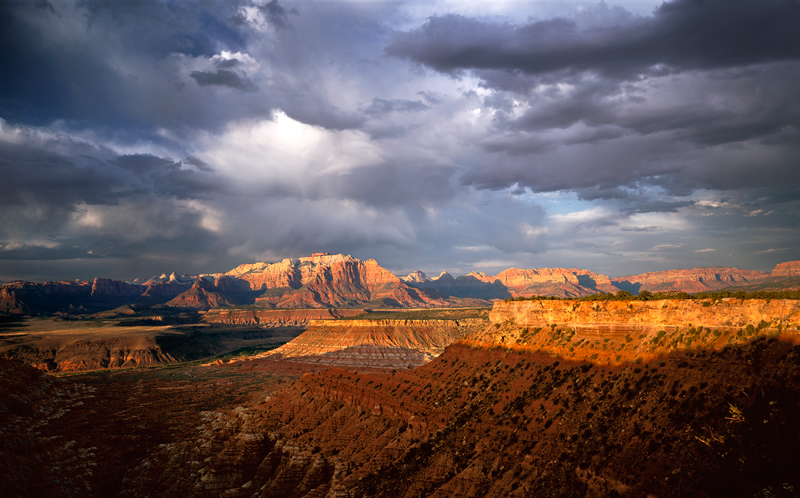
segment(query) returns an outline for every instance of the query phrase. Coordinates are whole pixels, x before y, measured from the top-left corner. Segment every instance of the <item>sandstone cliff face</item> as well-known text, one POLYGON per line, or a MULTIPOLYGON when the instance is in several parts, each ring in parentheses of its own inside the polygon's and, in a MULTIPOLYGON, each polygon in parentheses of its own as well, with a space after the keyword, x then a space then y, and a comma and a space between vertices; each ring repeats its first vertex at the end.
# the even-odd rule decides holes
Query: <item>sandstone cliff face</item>
POLYGON ((275 264, 261 263, 242 265, 216 278, 214 286, 202 282, 202 289, 195 288, 174 299, 169 305, 202 308, 208 305, 249 304, 269 308, 321 308, 371 305, 396 307, 405 306, 451 306, 453 302, 407 285, 389 271, 379 266, 375 260, 361 261, 346 255, 321 255, 295 260, 287 259, 275 264))
POLYGON ((455 278, 445 272, 435 279, 423 278, 416 272, 403 279, 420 287, 436 289, 456 297, 472 297, 486 299, 502 299, 510 297, 538 295, 552 295, 562 297, 579 297, 602 292, 617 292, 619 289, 613 285, 607 276, 593 273, 587 270, 558 268, 522 269, 511 268, 503 271, 495 276, 479 272, 474 272, 455 278))
POLYGON ((91 297, 111 297, 115 298, 138 297, 142 295, 147 289, 143 286, 97 277, 92 284, 91 297))
POLYGON ((515 296, 522 295, 556 295, 560 297, 578 297, 601 292, 617 292, 616 288, 612 286, 608 277, 604 275, 599 275, 587 270, 554 268, 546 268, 530 270, 510 269, 504 271, 497 275, 496 279, 509 288, 515 296), (559 289, 560 293, 553 293, 552 289, 559 289))
POLYGON ((763 272, 721 267, 714 268, 698 268, 652 272, 637 275, 612 278, 612 283, 622 289, 637 293, 643 290, 654 292, 677 291, 692 293, 717 290, 762 281, 770 275, 763 272))
POLYGON ((779 263, 773 270, 770 274, 771 277, 777 277, 781 278, 792 277, 800 277, 800 261, 793 261, 789 262, 779 263))
POLYGON ((262 354, 257 357, 322 366, 336 366, 357 370, 388 370, 412 368, 424 364, 441 354, 446 346, 483 328, 487 323, 486 319, 473 318, 460 320, 317 320, 310 321, 308 329, 295 339, 276 349, 262 354))
POLYGON ((375 260, 360 261, 349 256, 326 256, 320 261, 302 261, 297 270, 302 270, 297 288, 283 289, 279 292, 267 292, 256 300, 258 304, 282 308, 303 307, 334 307, 362 305, 372 301, 385 306, 446 306, 452 303, 409 286, 387 270, 379 266, 375 260))
POLYGON ((716 301, 708 300, 605 301, 560 301, 542 300, 497 302, 490 313, 491 322, 499 324, 511 321, 521 326, 532 327, 554 324, 570 326, 593 325, 603 325, 674 328, 691 324, 707 327, 725 327, 738 328, 765 321, 776 327, 781 324, 784 329, 800 327, 800 302, 796 300, 767 300, 751 299, 745 300, 728 298, 716 301))
POLYGON ((532 349, 576 360, 590 360, 612 364, 652 357, 688 348, 705 348, 716 349, 749 341, 760 335, 781 335, 789 339, 800 336, 800 300, 742 300, 730 298, 717 301, 706 300, 702 301, 682 300, 582 302, 574 301, 529 301, 496 303, 489 316, 495 325, 469 337, 470 343, 488 347, 507 347, 527 350, 532 349))

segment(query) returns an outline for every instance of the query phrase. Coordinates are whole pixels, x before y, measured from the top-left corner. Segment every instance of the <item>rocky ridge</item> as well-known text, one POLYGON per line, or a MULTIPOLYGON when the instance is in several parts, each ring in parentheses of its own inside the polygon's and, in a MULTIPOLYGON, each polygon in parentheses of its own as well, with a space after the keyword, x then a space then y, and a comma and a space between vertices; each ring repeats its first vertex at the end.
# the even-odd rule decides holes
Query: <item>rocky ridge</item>
POLYGON ((770 274, 771 277, 777 277, 781 278, 790 277, 800 277, 800 261, 793 261, 789 262, 779 263, 775 268, 770 274))
POLYGON ((652 292, 677 291, 691 293, 716 290, 745 285, 765 280, 772 274, 756 271, 752 271, 723 267, 715 267, 713 268, 698 268, 652 272, 631 276, 617 277, 610 280, 616 287, 636 293, 646 290, 652 292))
POLYGON ((636 294, 643 290, 652 291, 696 292, 734 288, 748 289, 759 283, 771 290, 800 287, 800 261, 780 263, 771 274, 730 268, 700 268, 656 272, 612 278, 586 270, 557 268, 509 269, 494 276, 476 272, 454 278, 446 272, 430 279, 422 272, 412 272, 408 277, 398 278, 373 260, 362 261, 346 255, 316 254, 295 260, 287 259, 277 263, 255 263, 242 265, 227 272, 196 275, 163 275, 142 281, 124 282, 98 278, 91 282, 77 281, 35 283, 29 282, 11 282, 0 285, 0 313, 29 315, 62 313, 71 314, 92 313, 130 304, 157 305, 169 302, 171 306, 204 309, 218 306, 251 305, 268 308, 389 307, 483 306, 492 300, 521 296, 549 295, 567 298, 623 290, 636 294))
POLYGON ((448 345, 485 327, 488 321, 486 317, 455 320, 402 320, 382 319, 312 320, 305 332, 286 344, 274 350, 263 353, 250 359, 265 358, 296 363, 312 364, 316 366, 335 366, 360 371, 384 371, 410 369, 426 363, 441 354, 448 345))
POLYGON ((457 297, 476 297, 484 299, 501 299, 523 296, 555 296, 565 298, 580 297, 600 293, 616 293, 623 290, 636 294, 644 290, 652 292, 680 292, 693 293, 746 286, 755 283, 792 276, 800 275, 800 262, 780 263, 772 273, 721 267, 661 271, 614 278, 581 269, 551 268, 527 269, 507 269, 494 276, 475 271, 455 278, 443 271, 438 277, 430 278, 420 271, 413 272, 402 279, 418 287, 435 289, 457 297))
MULTIPOLYGON (((490 325, 468 341, 455 342, 434 360, 418 368, 394 374, 357 374, 339 368, 302 376, 291 388, 233 413, 219 411, 208 417, 203 446, 184 440, 149 457, 150 467, 138 476, 134 494, 147 494, 168 481, 171 494, 243 496, 648 496, 792 496, 800 485, 795 469, 800 460, 800 437, 792 429, 800 416, 800 350, 796 318, 797 305, 757 303, 737 310, 741 302, 727 301, 738 321, 725 326, 724 319, 698 311, 699 338, 686 340, 687 323, 672 317, 676 330, 647 331, 628 340, 624 334, 603 334, 602 329, 581 337, 573 328, 580 324, 607 325, 607 317, 628 313, 609 301, 584 309, 557 309, 558 317, 573 320, 532 331, 535 326, 554 317, 544 315, 538 301, 498 303, 490 325), (652 352, 615 361, 587 353, 632 350, 652 352), (573 358, 560 355, 570 347, 588 352, 573 358), (518 334, 512 346, 507 339, 515 330, 518 334), (768 324, 746 323, 750 316, 768 324), (213 436, 225 426, 228 436, 213 436)), ((637 320, 630 315, 625 323, 649 322, 652 316, 637 320)), ((670 300, 657 309, 668 310, 679 302, 670 300)), ((241 365, 257 370, 257 360, 241 365)))
POLYGON ((459 297, 477 297, 485 299, 501 299, 511 297, 537 295, 551 295, 561 297, 578 297, 603 292, 615 292, 619 290, 612 285, 608 277, 587 270, 559 268, 521 269, 511 268, 493 276, 478 271, 454 278, 445 271, 435 278, 427 278, 423 272, 414 272, 403 279, 421 287, 435 289, 459 297))

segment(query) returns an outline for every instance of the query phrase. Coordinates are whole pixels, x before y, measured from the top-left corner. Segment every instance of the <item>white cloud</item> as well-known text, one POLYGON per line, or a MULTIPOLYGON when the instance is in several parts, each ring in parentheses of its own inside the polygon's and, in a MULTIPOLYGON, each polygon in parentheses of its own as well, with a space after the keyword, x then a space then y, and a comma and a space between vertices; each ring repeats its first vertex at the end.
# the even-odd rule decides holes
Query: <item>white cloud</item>
POLYGON ((345 175, 353 173, 358 169, 380 163, 383 159, 381 151, 364 132, 350 130, 334 131, 298 122, 280 111, 275 113, 273 119, 232 123, 219 135, 205 134, 201 137, 198 148, 193 155, 209 164, 239 187, 254 190, 268 186, 279 186, 298 193, 304 192, 306 188, 323 181, 323 177, 330 175, 345 175))
POLYGON ((670 249, 676 249, 684 246, 684 244, 680 243, 676 244, 664 243, 652 247, 651 250, 656 251, 660 251, 670 249))

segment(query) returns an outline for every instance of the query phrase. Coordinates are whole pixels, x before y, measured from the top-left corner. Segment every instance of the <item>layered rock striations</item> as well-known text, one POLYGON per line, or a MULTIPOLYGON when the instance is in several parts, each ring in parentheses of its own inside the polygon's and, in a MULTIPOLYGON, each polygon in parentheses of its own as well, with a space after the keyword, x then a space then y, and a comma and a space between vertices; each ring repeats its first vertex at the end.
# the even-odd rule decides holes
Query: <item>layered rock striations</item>
POLYGON ((771 277, 783 278, 792 277, 800 277, 800 261, 792 261, 790 262, 778 263, 770 274, 771 277))
POLYGON ((336 368, 299 377, 291 386, 278 386, 275 374, 260 370, 261 360, 167 372, 148 371, 146 376, 89 376, 78 379, 51 379, 0 361, 0 395, 9 401, 0 407, 0 462, 5 470, 3 487, 15 495, 60 496, 393 496, 397 497, 436 496, 495 497, 524 496, 793 496, 800 487, 800 436, 795 429, 800 416, 800 354, 795 305, 774 301, 748 304, 731 300, 680 308, 678 301, 658 302, 660 308, 619 309, 620 302, 575 303, 547 309, 538 301, 497 303, 490 324, 466 341, 457 341, 431 362, 409 371, 360 374, 336 368), (634 326, 649 322, 660 313, 668 330, 630 334, 578 336, 576 324, 607 325, 609 319, 634 326), (721 313, 706 315, 707 308, 726 302, 731 325, 721 313), (682 322, 675 310, 692 313, 692 325, 682 322))
POLYGON ((435 289, 454 296, 487 299, 501 299, 520 296, 547 295, 562 297, 579 297, 604 292, 616 292, 620 289, 612 285, 609 277, 586 270, 557 268, 519 269, 512 268, 503 271, 494 277, 478 271, 454 278, 446 272, 442 272, 438 277, 430 279, 421 272, 414 272, 403 279, 407 282, 412 282, 419 287, 435 289))
POLYGON ((382 306, 447 306, 453 304, 437 295, 409 286, 387 270, 379 266, 375 260, 361 261, 350 256, 338 255, 303 257, 297 261, 285 260, 276 264, 246 265, 233 270, 227 274, 248 282, 251 289, 264 291, 256 300, 257 305, 280 308, 361 306, 367 304, 382 306))
POLYGON ((492 323, 501 324, 509 321, 525 327, 541 327, 557 324, 567 326, 615 326, 621 328, 637 328, 642 330, 655 328, 670 329, 691 325, 715 328, 740 328, 750 324, 766 322, 775 327, 781 325, 788 330, 800 327, 800 301, 780 299, 769 300, 725 298, 718 300, 687 300, 614 301, 536 300, 497 302, 490 313, 492 323))
POLYGON ((765 290, 794 289, 800 287, 800 262, 780 263, 771 274, 728 268, 699 268, 648 273, 611 279, 587 270, 558 268, 508 269, 494 276, 476 272, 454 278, 446 272, 430 279, 422 272, 412 272, 408 277, 398 278, 373 260, 362 261, 346 255, 316 254, 295 260, 287 259, 277 263, 256 263, 242 265, 228 272, 193 275, 166 274, 143 281, 126 282, 97 278, 93 282, 73 281, 36 283, 12 282, 0 285, 0 313, 20 314, 89 313, 131 304, 156 305, 170 302, 170 306, 206 309, 211 307, 247 304, 270 308, 403 307, 482 306, 493 300, 520 296, 549 295, 570 298, 605 292, 629 291, 636 294, 643 290, 652 291, 696 292, 722 289, 765 290))
POLYGON ((460 320, 394 320, 390 319, 368 320, 353 319, 341 320, 319 320, 311 321, 307 330, 296 338, 279 348, 259 355, 259 357, 318 366, 335 366, 357 370, 400 370, 419 366, 440 355, 446 346, 479 330, 487 324, 487 318, 469 318, 460 320))
POLYGON ((762 272, 723 267, 714 267, 712 268, 697 268, 652 272, 630 276, 617 277, 611 280, 612 284, 621 289, 636 293, 646 290, 652 292, 665 292, 672 291, 692 293, 717 290, 746 285, 769 278, 769 274, 762 272))
MULTIPOLYGON (((155 453, 133 492, 142 496, 169 482, 172 494, 186 494, 184 490, 225 496, 489 496, 751 496, 790 495, 800 484, 795 468, 800 462, 800 437, 792 429, 800 416, 800 347, 796 346, 795 306, 778 302, 775 308, 759 303, 737 309, 739 302, 729 301, 740 325, 750 318, 770 323, 747 337, 725 332, 712 342, 687 344, 683 328, 665 331, 664 344, 653 356, 641 355, 610 363, 601 353, 645 345, 650 339, 614 335, 585 338, 567 334, 577 322, 552 323, 534 333, 535 325, 556 318, 603 326, 608 316, 623 318, 617 304, 585 310, 558 309, 542 312, 535 302, 497 305, 491 324, 471 340, 453 343, 438 358, 416 369, 389 374, 358 374, 337 368, 302 376, 292 387, 257 405, 246 405, 232 413, 217 412, 205 422, 202 443, 192 444, 189 438, 155 453), (509 347, 507 336, 527 328, 530 336, 548 338, 525 347, 509 347), (585 354, 579 359, 561 355, 556 347, 560 341, 585 354)), ((697 326, 724 324, 724 318, 699 313, 697 326)), ((246 363, 257 371, 257 360, 246 363)), ((622 321, 638 323, 632 315, 622 321)), ((636 312, 648 316, 648 307, 636 312)))

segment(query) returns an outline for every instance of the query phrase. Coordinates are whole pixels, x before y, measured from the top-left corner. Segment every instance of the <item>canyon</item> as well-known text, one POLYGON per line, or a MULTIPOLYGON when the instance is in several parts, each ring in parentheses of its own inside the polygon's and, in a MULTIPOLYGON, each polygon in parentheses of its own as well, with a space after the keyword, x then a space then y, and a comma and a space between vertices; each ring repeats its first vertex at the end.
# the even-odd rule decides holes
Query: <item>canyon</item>
POLYGON ((370 496, 795 496, 800 490, 800 436, 795 429, 800 418, 800 299, 744 296, 741 290, 798 289, 800 262, 781 263, 770 273, 724 268, 697 268, 613 278, 581 269, 508 269, 495 276, 479 273, 431 278, 418 271, 400 279, 373 261, 320 253, 296 260, 242 265, 228 272, 190 276, 171 274, 129 283, 110 280, 3 284, 0 292, 0 466, 4 471, 3 496, 365 497, 370 496), (686 293, 728 290, 716 295, 686 293))
MULTIPOLYGON (((724 298, 610 301, 536 300, 496 302, 482 323, 466 331, 432 360, 408 370, 383 371, 288 361, 291 357, 316 359, 367 336, 385 345, 390 336, 411 347, 426 334, 434 340, 436 325, 431 314, 352 316, 319 324, 310 318, 307 332, 282 347, 284 359, 259 353, 222 362, 157 369, 110 370, 57 379, 28 366, 0 358, 0 447, 0 464, 9 470, 5 485, 11 496, 44 495, 75 496, 649 496, 795 496, 799 489, 800 437, 795 429, 800 413, 800 300, 724 298)), ((444 318, 457 321, 459 311, 449 310, 444 318)))

